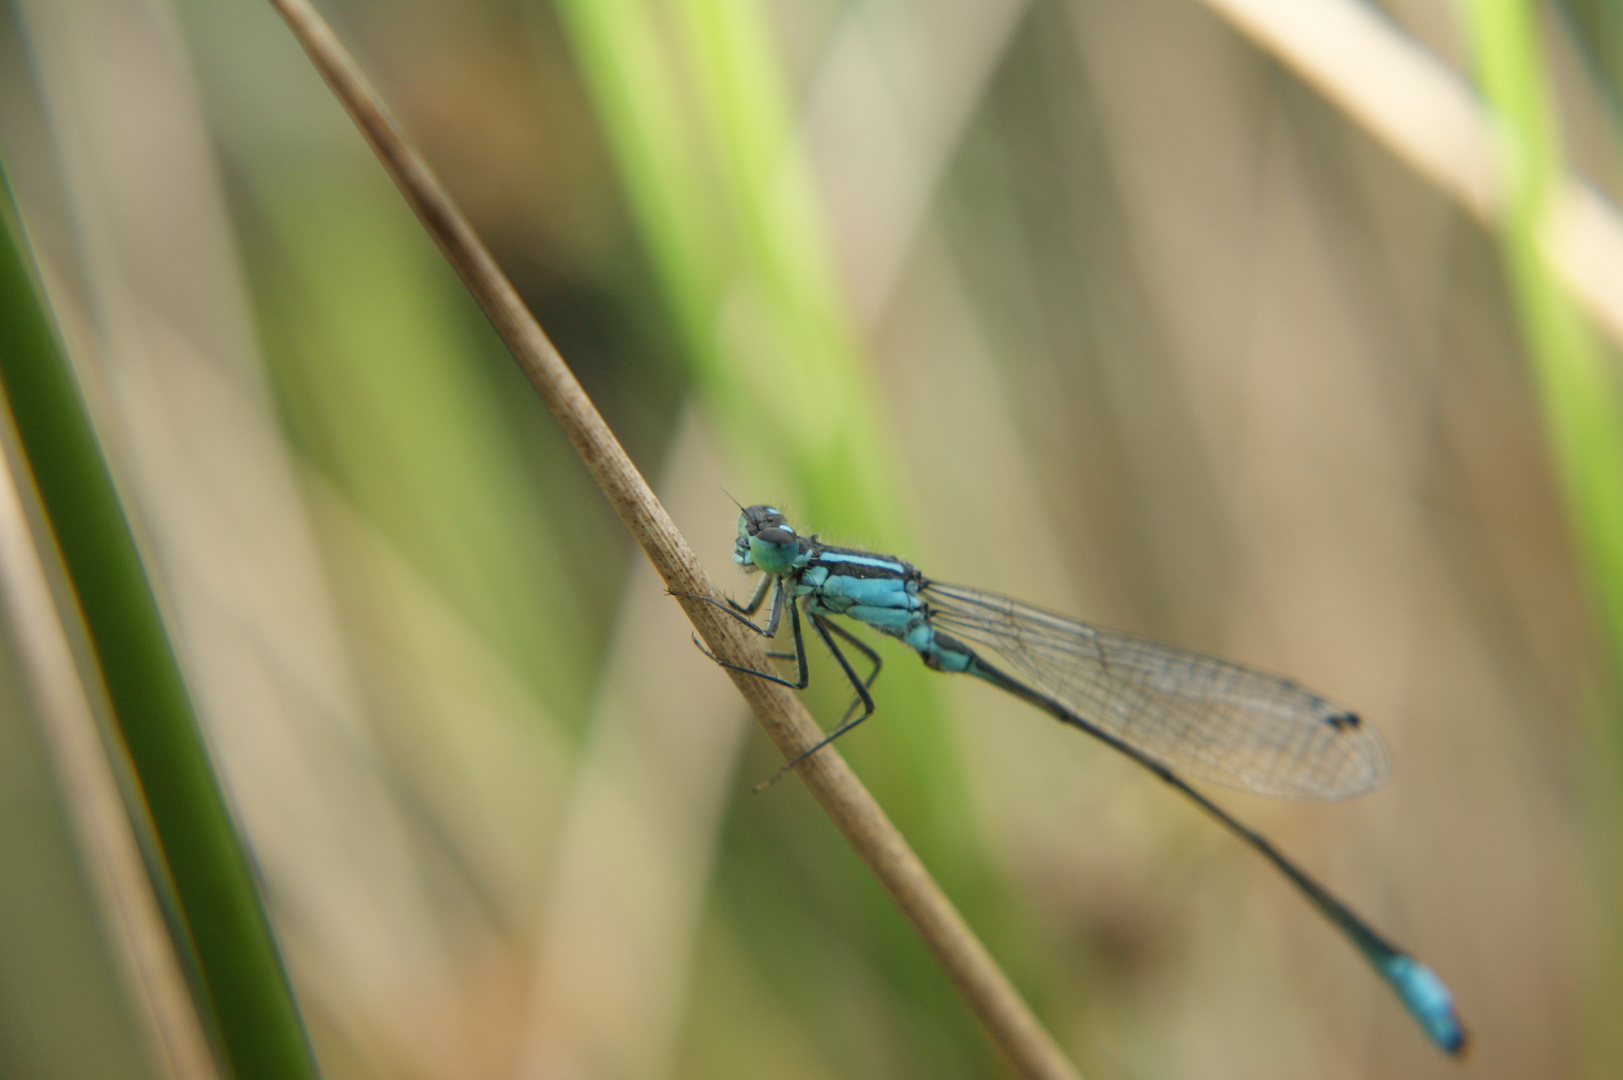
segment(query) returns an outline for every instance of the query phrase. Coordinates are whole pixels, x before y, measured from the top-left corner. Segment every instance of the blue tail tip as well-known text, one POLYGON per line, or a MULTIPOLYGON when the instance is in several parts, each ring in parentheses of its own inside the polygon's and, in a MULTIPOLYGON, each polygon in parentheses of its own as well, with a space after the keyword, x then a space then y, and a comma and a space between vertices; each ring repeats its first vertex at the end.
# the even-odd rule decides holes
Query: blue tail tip
POLYGON ((1455 1009, 1452 993, 1437 975, 1427 966, 1406 955, 1398 954, 1382 965, 1382 973, 1430 1039, 1441 1049, 1453 1056, 1463 1057, 1468 1049, 1469 1037, 1455 1009))

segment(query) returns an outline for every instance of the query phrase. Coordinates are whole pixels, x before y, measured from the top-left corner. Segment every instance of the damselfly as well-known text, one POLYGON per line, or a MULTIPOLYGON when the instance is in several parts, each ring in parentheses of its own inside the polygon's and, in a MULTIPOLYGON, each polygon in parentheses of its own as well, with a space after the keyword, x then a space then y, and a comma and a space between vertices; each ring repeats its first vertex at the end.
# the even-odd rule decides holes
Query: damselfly
POLYGON ((841 615, 906 642, 932 669, 976 676, 1091 734, 1150 770, 1267 858, 1344 934, 1392 988, 1434 1043, 1450 1054, 1461 1054, 1467 1041, 1450 992, 1432 970, 1390 943, 1258 833, 1238 821, 1183 779, 1183 774, 1273 797, 1338 800, 1380 787, 1389 773, 1389 754, 1380 735, 1356 715, 1285 679, 1070 619, 996 594, 932 581, 903 560, 821 543, 817 536, 800 537, 776 508, 758 504, 742 510, 733 560, 765 575, 748 605, 722 608, 764 637, 775 638, 787 610, 795 652, 775 656, 796 661, 796 679, 742 668, 736 670, 801 690, 809 683, 801 608, 855 689, 857 701, 834 730, 786 769, 864 721, 875 709, 870 689, 882 665, 877 653, 829 617, 841 615), (838 641, 856 650, 873 666, 866 678, 859 677, 838 641), (766 626, 752 622, 772 592, 766 626))

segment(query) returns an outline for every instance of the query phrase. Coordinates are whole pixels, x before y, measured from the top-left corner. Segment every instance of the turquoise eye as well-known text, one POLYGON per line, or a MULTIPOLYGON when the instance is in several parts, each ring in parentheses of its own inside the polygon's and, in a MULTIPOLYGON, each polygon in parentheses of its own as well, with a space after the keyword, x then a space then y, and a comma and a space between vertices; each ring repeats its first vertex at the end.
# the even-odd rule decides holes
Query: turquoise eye
POLYGON ((773 526, 762 530, 750 539, 750 549, 752 562, 764 572, 775 575, 784 574, 792 568, 799 553, 799 540, 792 530, 783 526, 773 526))

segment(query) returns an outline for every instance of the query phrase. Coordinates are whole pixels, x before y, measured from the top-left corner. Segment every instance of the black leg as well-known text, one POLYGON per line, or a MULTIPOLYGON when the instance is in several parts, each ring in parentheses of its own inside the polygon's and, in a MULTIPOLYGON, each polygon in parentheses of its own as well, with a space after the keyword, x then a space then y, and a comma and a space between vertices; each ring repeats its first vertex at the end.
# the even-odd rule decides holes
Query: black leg
MULTIPOLYGON (((768 626, 775 631, 784 606, 789 609, 794 647, 793 657, 797 662, 797 680, 791 681, 772 673, 763 672, 722 661, 709 651, 695 635, 694 644, 712 661, 725 668, 737 671, 797 690, 804 690, 809 684, 809 672, 802 634, 797 600, 791 598, 785 601, 785 591, 781 583, 774 598, 772 615, 768 626)), ((727 611, 744 624, 763 636, 772 637, 741 614, 727 611)))
POLYGON ((741 608, 728 597, 725 604, 711 597, 682 593, 670 593, 669 595, 697 599, 714 606, 760 636, 771 638, 775 637, 780 621, 784 595, 781 579, 767 578, 747 608, 741 608), (761 599, 767 589, 775 580, 780 586, 774 594, 773 605, 766 628, 756 625, 749 616, 759 609, 761 599))
MULTIPOLYGON (((837 661, 856 692, 863 711, 860 716, 843 722, 818 744, 801 755, 801 759, 833 741, 865 720, 874 712, 875 706, 867 683, 860 679, 830 633, 831 629, 851 641, 857 640, 842 628, 835 626, 825 617, 813 614, 810 618, 815 628, 837 661)), ((870 682, 878 673, 877 655, 865 645, 858 642, 863 651, 876 661, 875 671, 870 675, 870 682)))
MULTIPOLYGON (((775 783, 793 767, 823 748, 871 716, 875 707, 868 685, 879 674, 879 657, 870 648, 820 615, 809 614, 810 620, 855 690, 863 710, 860 716, 846 720, 814 745, 786 763, 769 779, 755 786, 754 791, 759 792, 775 783), (831 630, 852 642, 875 662, 875 668, 866 683, 858 677, 851 665, 834 640, 831 630)), ((798 634, 798 618, 795 627, 798 634)))
MULTIPOLYGON (((873 668, 863 685, 871 689, 882 667, 881 656, 864 642, 838 624, 831 621, 826 621, 826 628, 841 637, 849 644, 863 654, 872 663, 873 668)), ((862 704, 861 697, 855 699, 842 718, 841 722, 842 726, 862 704)))

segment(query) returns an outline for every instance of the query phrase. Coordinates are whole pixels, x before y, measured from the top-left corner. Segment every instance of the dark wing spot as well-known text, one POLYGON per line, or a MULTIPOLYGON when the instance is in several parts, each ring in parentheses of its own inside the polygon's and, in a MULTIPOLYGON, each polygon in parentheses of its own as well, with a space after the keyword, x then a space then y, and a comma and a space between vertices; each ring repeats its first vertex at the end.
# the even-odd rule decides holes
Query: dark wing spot
POLYGON ((1326 722, 1339 731, 1359 728, 1362 719, 1356 714, 1351 712, 1343 712, 1326 717, 1326 722))

